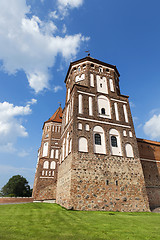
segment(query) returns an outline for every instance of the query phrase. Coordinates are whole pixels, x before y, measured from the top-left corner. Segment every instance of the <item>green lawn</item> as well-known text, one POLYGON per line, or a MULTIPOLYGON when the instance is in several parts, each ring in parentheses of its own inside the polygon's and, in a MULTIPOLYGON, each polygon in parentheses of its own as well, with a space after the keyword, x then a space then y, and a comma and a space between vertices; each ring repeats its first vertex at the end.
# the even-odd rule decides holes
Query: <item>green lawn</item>
POLYGON ((0 239, 7 240, 57 240, 94 240, 99 240, 103 239, 108 240, 127 240, 135 239, 146 240, 153 240, 155 239, 160 240, 160 214, 156 213, 142 213, 98 212, 70 211, 64 209, 56 204, 40 203, 27 203, 29 204, 9 205, 0 205, 0 239))

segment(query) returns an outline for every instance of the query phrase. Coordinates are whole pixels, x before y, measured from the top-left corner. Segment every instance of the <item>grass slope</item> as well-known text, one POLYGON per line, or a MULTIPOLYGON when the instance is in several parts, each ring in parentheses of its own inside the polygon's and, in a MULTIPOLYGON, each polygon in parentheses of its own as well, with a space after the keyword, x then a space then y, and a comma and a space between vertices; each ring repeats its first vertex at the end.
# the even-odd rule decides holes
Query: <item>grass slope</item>
POLYGON ((154 213, 141 213, 97 212, 69 211, 55 204, 41 203, 27 203, 29 204, 9 205, 0 205, 0 239, 5 240, 70 240, 99 240, 103 239, 108 240, 134 240, 132 239, 149 240, 160 239, 160 214, 154 213))

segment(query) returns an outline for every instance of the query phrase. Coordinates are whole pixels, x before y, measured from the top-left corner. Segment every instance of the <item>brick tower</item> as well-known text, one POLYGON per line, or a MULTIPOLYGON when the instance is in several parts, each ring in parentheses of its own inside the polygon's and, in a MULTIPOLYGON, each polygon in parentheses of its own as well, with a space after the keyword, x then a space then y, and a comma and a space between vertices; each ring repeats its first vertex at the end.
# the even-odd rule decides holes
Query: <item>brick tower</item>
MULTIPOLYGON (((116 66, 104 63, 89 56, 80 60, 71 63, 69 67, 65 81, 67 90, 65 106, 62 119, 61 144, 61 154, 58 172, 56 202, 68 209, 85 210, 127 211, 149 211, 148 197, 147 197, 142 169, 140 161, 137 143, 130 109, 128 100, 128 96, 121 95, 119 85, 119 73, 116 66)), ((41 156, 41 169, 43 161, 47 159, 41 156)), ((41 142, 44 143, 44 137, 41 142)), ((50 122, 45 124, 51 124, 50 122)))
POLYGON ((49 120, 44 123, 43 128, 43 133, 42 137, 41 146, 38 152, 38 159, 35 177, 33 191, 33 196, 34 200, 56 199, 56 194, 57 174, 59 159, 61 130, 62 116, 62 109, 60 106, 57 110, 49 120))

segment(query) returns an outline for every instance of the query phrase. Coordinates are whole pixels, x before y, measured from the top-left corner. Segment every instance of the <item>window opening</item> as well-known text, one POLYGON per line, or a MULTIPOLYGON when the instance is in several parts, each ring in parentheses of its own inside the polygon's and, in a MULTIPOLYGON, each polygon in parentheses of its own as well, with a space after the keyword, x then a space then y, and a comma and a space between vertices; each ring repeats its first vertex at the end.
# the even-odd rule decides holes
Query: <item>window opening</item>
POLYGON ((101 110, 101 114, 105 115, 105 108, 102 108, 101 110))
POLYGON ((100 87, 102 88, 102 83, 100 83, 100 87))
POLYGON ((111 143, 112 147, 118 147, 117 142, 117 138, 115 136, 111 136, 111 143))
POLYGON ((95 134, 95 144, 97 145, 101 145, 101 138, 100 134, 95 134))
POLYGON ((109 185, 109 180, 106 180, 106 185, 109 185))

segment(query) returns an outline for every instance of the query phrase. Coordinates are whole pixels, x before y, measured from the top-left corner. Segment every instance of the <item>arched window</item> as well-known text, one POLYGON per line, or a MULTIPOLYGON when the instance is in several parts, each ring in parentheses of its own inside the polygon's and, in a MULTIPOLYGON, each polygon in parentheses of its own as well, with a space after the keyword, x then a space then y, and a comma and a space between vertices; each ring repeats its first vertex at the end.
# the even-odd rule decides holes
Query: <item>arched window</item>
POLYGON ((111 136, 111 143, 112 147, 118 147, 117 142, 117 137, 115 136, 111 136))
POLYGON ((100 134, 95 133, 97 134, 93 135, 95 136, 95 144, 97 145, 101 145, 101 138, 100 134))
POLYGON ((48 169, 49 167, 49 162, 48 161, 44 161, 43 166, 44 169, 48 169))
POLYGON ((111 154, 113 155, 122 156, 121 143, 120 139, 120 135, 118 131, 115 129, 110 129, 109 134, 110 138, 110 142, 111 154))
POLYGON ((127 143, 125 146, 126 153, 126 157, 134 157, 133 150, 133 148, 131 144, 127 143))
POLYGON ((52 161, 50 165, 50 169, 55 169, 56 167, 56 162, 54 161, 52 161))
POLYGON ((79 144, 78 148, 80 152, 88 152, 88 142, 86 138, 84 137, 80 137, 79 140, 79 144))
POLYGON ((105 137, 103 128, 99 126, 95 126, 93 129, 94 145, 94 153, 105 154, 106 154, 106 148, 105 137))
POLYGON ((109 99, 105 96, 101 95, 99 97, 98 95, 97 101, 98 99, 97 103, 98 101, 98 108, 99 116, 102 117, 107 118, 111 118, 111 114, 110 105, 109 99))
POLYGON ((105 108, 102 108, 101 110, 101 114, 105 115, 105 108))

